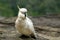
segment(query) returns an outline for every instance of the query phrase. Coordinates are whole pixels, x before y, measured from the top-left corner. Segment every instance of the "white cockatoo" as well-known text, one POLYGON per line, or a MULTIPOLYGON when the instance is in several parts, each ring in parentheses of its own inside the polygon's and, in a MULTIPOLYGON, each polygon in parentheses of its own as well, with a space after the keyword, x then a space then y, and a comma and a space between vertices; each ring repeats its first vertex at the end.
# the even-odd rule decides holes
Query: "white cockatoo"
POLYGON ((33 37, 37 38, 36 37, 36 34, 34 28, 33 23, 27 16, 27 9, 25 8, 20 8, 18 7, 19 10, 17 20, 16 18, 15 26, 18 32, 22 35, 33 37))

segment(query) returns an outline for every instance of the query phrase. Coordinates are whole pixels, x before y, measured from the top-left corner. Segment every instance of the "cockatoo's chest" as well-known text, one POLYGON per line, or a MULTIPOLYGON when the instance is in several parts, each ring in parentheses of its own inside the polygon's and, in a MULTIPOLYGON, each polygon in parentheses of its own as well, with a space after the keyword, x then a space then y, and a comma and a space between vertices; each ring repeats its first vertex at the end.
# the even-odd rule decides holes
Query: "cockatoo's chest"
POLYGON ((30 31, 29 25, 27 21, 21 22, 23 21, 18 21, 17 25, 16 26, 16 27, 18 31, 19 32, 26 35, 30 35, 31 33, 31 29, 30 31))

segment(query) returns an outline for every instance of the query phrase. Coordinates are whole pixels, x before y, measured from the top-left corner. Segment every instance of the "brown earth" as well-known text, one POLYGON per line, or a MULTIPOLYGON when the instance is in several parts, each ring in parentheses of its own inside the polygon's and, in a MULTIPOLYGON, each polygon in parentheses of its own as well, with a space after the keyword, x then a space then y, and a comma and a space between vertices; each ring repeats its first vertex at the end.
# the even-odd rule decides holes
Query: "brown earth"
MULTIPOLYGON (((49 17, 30 17, 32 20, 34 24, 35 29, 38 36, 36 40, 56 40, 60 40, 60 18, 55 18, 51 17, 53 18, 49 17)), ((8 18, 0 17, 0 40, 34 40, 36 39, 30 38, 24 38, 26 39, 19 38, 19 34, 16 32, 16 30, 14 26, 15 24, 14 23, 16 19, 16 17, 8 18)))

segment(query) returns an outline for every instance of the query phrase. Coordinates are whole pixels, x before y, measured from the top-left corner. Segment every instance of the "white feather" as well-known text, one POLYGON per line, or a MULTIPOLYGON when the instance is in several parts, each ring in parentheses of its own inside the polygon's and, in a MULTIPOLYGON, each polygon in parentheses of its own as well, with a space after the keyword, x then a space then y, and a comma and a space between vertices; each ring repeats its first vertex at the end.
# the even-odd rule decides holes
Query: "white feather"
POLYGON ((29 35, 34 34, 35 36, 35 30, 34 29, 33 22, 27 17, 25 18, 24 14, 20 12, 27 12, 27 9, 23 8, 19 10, 18 17, 16 20, 15 25, 16 28, 19 33, 29 36, 29 35))

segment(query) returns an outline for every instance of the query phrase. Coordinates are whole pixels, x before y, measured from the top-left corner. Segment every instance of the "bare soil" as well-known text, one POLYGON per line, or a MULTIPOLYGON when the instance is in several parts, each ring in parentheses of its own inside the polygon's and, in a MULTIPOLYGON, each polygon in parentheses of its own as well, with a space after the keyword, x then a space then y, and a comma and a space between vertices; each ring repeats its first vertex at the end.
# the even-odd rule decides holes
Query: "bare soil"
POLYGON ((37 39, 29 38, 23 38, 25 39, 19 38, 19 35, 21 35, 17 33, 15 27, 14 26, 15 24, 14 23, 16 19, 16 17, 8 18, 0 17, 0 40, 60 40, 60 18, 54 18, 40 17, 30 17, 30 20, 31 18, 34 24, 35 29, 38 36, 37 39))

